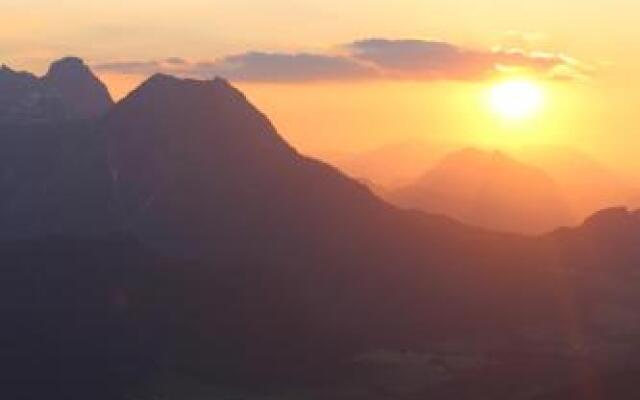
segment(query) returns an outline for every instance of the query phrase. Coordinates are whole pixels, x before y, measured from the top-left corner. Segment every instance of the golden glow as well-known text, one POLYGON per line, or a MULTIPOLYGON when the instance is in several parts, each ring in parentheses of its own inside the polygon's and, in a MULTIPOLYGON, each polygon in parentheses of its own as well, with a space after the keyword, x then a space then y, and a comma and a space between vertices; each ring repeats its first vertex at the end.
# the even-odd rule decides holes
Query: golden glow
MULTIPOLYGON (((431 142, 455 145, 497 147, 548 144, 581 148, 640 178, 640 158, 635 154, 640 142, 640 113, 636 112, 640 99, 639 25, 635 21, 640 10, 640 2, 625 0, 589 0, 576 7, 577 1, 538 0, 533 2, 459 0, 449 1, 399 0, 393 8, 386 0, 316 1, 282 0, 261 1, 257 0, 182 0, 177 8, 171 0, 8 0, 0 1, 2 20, 0 27, 0 61, 16 69, 44 74, 51 60, 66 55, 79 55, 93 65, 112 62, 145 62, 175 56, 198 62, 250 51, 301 53, 341 53, 343 44, 369 37, 440 40, 471 49, 501 48, 572 56, 595 68, 593 78, 585 82, 564 81, 511 75, 511 80, 531 80, 542 91, 543 101, 528 118, 504 117, 513 113, 497 111, 490 102, 491 87, 505 81, 386 81, 326 83, 272 84, 235 82, 275 123, 284 137, 305 153, 358 152, 418 137, 431 142), (566 15, 574 16, 568 25, 566 15)), ((98 70, 118 99, 146 76, 122 76, 98 70)), ((504 69, 510 73, 527 74, 526 70, 504 69)))
POLYGON ((542 105, 544 98, 543 92, 540 86, 531 81, 525 80, 511 80, 498 84, 492 88, 490 94, 490 103, 493 110, 503 118, 512 119, 522 119, 531 117, 539 111, 542 105))

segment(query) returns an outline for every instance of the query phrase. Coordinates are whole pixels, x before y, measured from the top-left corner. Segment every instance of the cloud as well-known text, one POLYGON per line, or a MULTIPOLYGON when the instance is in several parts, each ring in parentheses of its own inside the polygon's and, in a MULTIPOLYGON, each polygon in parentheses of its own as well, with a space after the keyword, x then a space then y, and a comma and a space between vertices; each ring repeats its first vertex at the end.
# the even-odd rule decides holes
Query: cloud
POLYGON ((168 64, 177 65, 185 65, 189 63, 184 59, 179 57, 169 57, 171 58, 168 58, 164 61, 168 64))
POLYGON ((235 81, 272 82, 347 81, 381 79, 446 80, 475 81, 517 72, 523 72, 550 79, 574 80, 588 77, 593 71, 590 67, 564 55, 538 52, 529 52, 515 48, 498 48, 490 50, 470 49, 442 41, 412 40, 395 40, 379 38, 356 41, 341 47, 342 53, 292 53, 255 51, 222 57, 216 60, 195 62, 176 57, 161 60, 105 63, 94 66, 97 70, 126 74, 149 74, 160 72, 195 78, 207 79, 218 75, 235 81))
POLYGON ((560 80, 586 80, 595 74, 596 70, 595 68, 579 61, 566 55, 560 54, 541 52, 528 52, 518 49, 498 49, 494 51, 496 68, 502 72, 513 70, 523 70, 549 79, 560 80))
POLYGON ((380 69, 386 77, 433 80, 480 80, 503 74, 510 71, 518 71, 553 78, 553 72, 561 68, 565 71, 565 75, 577 74, 585 74, 588 70, 578 68, 578 63, 565 56, 546 53, 526 52, 519 49, 504 49, 484 50, 468 49, 445 42, 436 41, 410 40, 369 39, 350 43, 347 47, 353 57, 371 63, 380 69))
POLYGON ((211 62, 191 62, 178 58, 171 58, 161 61, 103 63, 95 66, 95 70, 128 74, 151 74, 157 72, 169 73, 196 78, 209 78, 219 75, 232 80, 262 82, 293 82, 366 79, 372 78, 377 73, 374 69, 352 58, 338 55, 333 55, 302 53, 279 53, 249 52, 241 54, 228 56, 211 62))
POLYGON ((211 65, 211 71, 227 76, 231 79, 254 81, 302 81, 325 80, 348 80, 372 78, 375 74, 375 70, 349 57, 337 55, 329 55, 302 53, 292 54, 253 52, 227 57, 211 65))
POLYGON ((492 67, 490 60, 483 59, 482 55, 467 51, 449 43, 434 41, 408 40, 369 39, 350 43, 347 47, 354 58, 373 64, 388 76, 401 77, 411 77, 429 79, 463 79, 477 77, 492 67))
POLYGON ((96 64, 91 66, 97 71, 123 74, 128 75, 149 75, 158 72, 163 72, 179 74, 185 73, 189 73, 194 69, 194 65, 188 60, 178 57, 170 57, 162 60, 138 61, 129 61, 111 62, 96 64))

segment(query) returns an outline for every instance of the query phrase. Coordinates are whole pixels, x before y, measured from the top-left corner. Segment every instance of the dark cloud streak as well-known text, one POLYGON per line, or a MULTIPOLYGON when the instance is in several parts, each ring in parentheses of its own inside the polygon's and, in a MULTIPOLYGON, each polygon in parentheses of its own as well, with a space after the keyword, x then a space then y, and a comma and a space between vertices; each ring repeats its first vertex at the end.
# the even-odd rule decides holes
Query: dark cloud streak
POLYGON ((177 57, 156 61, 128 62, 115 62, 96 65, 96 70, 127 74, 149 74, 160 72, 189 77, 206 79, 217 76, 239 81, 268 82, 348 81, 378 79, 451 80, 469 81, 486 79, 514 70, 523 71, 546 78, 570 80, 588 76, 590 72, 589 68, 566 56, 546 53, 528 53, 518 49, 503 49, 488 51, 464 48, 447 42, 419 40, 365 39, 343 46, 344 54, 251 52, 227 56, 213 61, 193 62, 177 57))

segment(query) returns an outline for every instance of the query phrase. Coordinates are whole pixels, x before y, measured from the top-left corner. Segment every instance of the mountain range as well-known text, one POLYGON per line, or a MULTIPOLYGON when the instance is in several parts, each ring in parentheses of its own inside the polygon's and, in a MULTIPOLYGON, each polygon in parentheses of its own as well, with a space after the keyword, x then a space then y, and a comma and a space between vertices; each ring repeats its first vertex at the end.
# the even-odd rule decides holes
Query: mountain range
POLYGON ((441 216, 396 208, 335 168, 298 153, 277 132, 268 119, 226 80, 197 81, 155 74, 119 103, 77 112, 73 101, 91 104, 97 91, 78 91, 75 83, 88 76, 82 67, 54 97, 69 114, 21 108, 22 87, 3 92, 0 131, 0 258, 1 262, 0 307, 6 329, 0 334, 2 386, 7 398, 48 399, 256 398, 367 399, 475 399, 548 398, 582 394, 595 380, 629 384, 628 372, 638 369, 635 354, 640 324, 633 310, 640 302, 635 285, 640 257, 640 214, 622 208, 606 209, 588 218, 583 225, 533 237, 487 231, 441 216))
POLYGON ((421 141, 392 144, 356 155, 326 155, 327 159, 350 175, 364 183, 379 196, 400 207, 417 209, 430 213, 442 214, 469 224, 492 230, 530 234, 546 233, 564 226, 576 226, 598 210, 614 207, 637 207, 640 190, 638 184, 616 172, 593 157, 575 149, 558 146, 525 146, 517 149, 503 150, 448 146, 440 144, 428 145, 421 141))

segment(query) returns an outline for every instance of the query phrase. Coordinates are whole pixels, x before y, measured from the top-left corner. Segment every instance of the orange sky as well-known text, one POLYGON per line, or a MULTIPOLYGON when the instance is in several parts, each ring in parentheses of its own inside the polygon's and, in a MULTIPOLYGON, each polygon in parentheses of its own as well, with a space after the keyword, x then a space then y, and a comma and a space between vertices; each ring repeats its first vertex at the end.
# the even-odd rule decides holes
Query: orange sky
MULTIPOLYGON (((254 51, 284 54, 306 53, 335 56, 345 53, 345 45, 366 38, 438 40, 465 50, 490 54, 497 47, 570 56, 590 67, 588 79, 562 82, 539 78, 547 99, 541 113, 523 123, 507 123, 489 111, 485 95, 495 78, 451 79, 426 79, 421 76, 388 76, 384 79, 347 78, 336 80, 275 82, 235 79, 235 83, 272 118, 284 136, 304 151, 315 153, 354 152, 413 137, 432 143, 507 147, 531 144, 569 145, 591 152, 633 176, 640 166, 635 150, 640 143, 635 133, 640 127, 640 115, 635 108, 640 102, 640 51, 640 25, 636 21, 640 3, 630 0, 540 0, 533 2, 458 0, 399 0, 391 7, 389 2, 380 0, 322 1, 276 0, 268 1, 248 0, 226 1, 184 0, 178 3, 166 0, 96 0, 4 0, 0 5, 1 61, 15 67, 42 73, 51 59, 70 54, 81 56, 92 65, 128 62, 148 62, 177 56, 194 63, 201 61, 212 62, 228 56, 254 51)), ((146 74, 147 70, 126 74, 121 71, 100 70, 116 97, 125 93, 146 74)))

